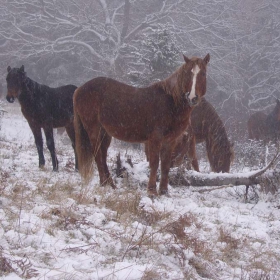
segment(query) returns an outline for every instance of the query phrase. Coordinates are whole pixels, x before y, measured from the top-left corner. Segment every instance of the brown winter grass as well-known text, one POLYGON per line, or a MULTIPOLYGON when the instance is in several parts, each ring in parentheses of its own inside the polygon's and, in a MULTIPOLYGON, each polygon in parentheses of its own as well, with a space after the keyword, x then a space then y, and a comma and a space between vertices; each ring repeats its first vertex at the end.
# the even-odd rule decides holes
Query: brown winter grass
POLYGON ((164 279, 168 276, 164 274, 166 273, 161 272, 155 269, 157 268, 153 267, 148 269, 146 269, 143 274, 140 280, 149 280, 153 279, 154 280, 159 280, 164 279))
MULTIPOLYGON (((58 231, 64 231, 69 243, 75 236, 75 230, 85 227, 93 227, 107 234, 117 241, 121 241, 122 246, 121 251, 111 250, 112 257, 107 263, 129 259, 137 260, 147 253, 147 257, 153 260, 160 254, 174 259, 180 267, 185 279, 194 279, 205 278, 212 279, 221 279, 215 265, 215 259, 220 259, 233 268, 240 268, 238 262, 245 250, 250 254, 250 263, 242 267, 242 274, 240 279, 269 280, 279 279, 280 272, 278 267, 280 262, 279 255, 267 248, 256 252, 250 248, 250 242, 258 242, 265 245, 263 240, 250 240, 246 237, 236 238, 233 232, 220 223, 217 234, 210 241, 203 238, 208 230, 199 216, 190 212, 181 215, 165 210, 161 211, 152 205, 147 209, 140 203, 145 191, 135 186, 129 175, 124 178, 118 186, 118 190, 113 190, 109 187, 83 185, 77 180, 54 180, 50 177, 43 177, 46 172, 42 171, 42 177, 32 178, 35 188, 30 188, 27 183, 14 179, 9 172, 1 179, 7 186, 0 194, 11 201, 12 205, 3 208, 10 226, 6 226, 5 231, 16 225, 15 230, 20 231, 20 217, 23 210, 29 211, 35 205, 36 201, 43 202, 47 205, 45 210, 40 214, 43 221, 39 226, 45 227, 45 232, 53 236, 57 235, 58 231), (108 211, 104 211, 107 221, 114 221, 120 225, 124 232, 118 233, 96 226, 87 221, 86 215, 81 215, 76 207, 89 205, 93 204, 100 208, 104 207, 108 211), (186 251, 192 252, 194 256, 188 259, 186 251), (72 199, 73 203, 69 205, 64 202, 72 199), (135 222, 139 222, 139 226, 131 227, 135 222), (224 245, 217 248, 216 241, 224 245)), ((156 279, 165 279, 167 276, 160 267, 165 267, 164 262, 145 269, 141 280, 156 279)), ((2 265, 4 275, 9 272, 9 257, 0 255, 0 272, 2 265)), ((92 243, 91 236, 80 230, 86 240, 92 243)), ((262 217, 268 220, 275 220, 275 216, 262 217)), ((94 251, 96 243, 88 248, 94 251)), ((46 264, 50 258, 46 257, 46 264)), ((211 207, 209 202, 207 207, 211 207)))
MULTIPOLYGON (((191 213, 188 213, 182 216, 177 219, 167 224, 166 228, 166 232, 170 233, 174 239, 174 243, 180 245, 179 248, 185 250, 191 250, 197 255, 201 255, 204 259, 211 260, 213 257, 213 245, 208 242, 200 238, 197 233, 201 230, 203 230, 203 226, 202 224, 195 215, 191 213), (191 226, 194 230, 188 233, 187 234, 186 229, 190 228, 191 226)), ((174 246, 174 248, 170 251, 174 250, 175 247, 178 248, 178 246, 174 246)), ((179 253, 179 259, 182 258, 179 253)))

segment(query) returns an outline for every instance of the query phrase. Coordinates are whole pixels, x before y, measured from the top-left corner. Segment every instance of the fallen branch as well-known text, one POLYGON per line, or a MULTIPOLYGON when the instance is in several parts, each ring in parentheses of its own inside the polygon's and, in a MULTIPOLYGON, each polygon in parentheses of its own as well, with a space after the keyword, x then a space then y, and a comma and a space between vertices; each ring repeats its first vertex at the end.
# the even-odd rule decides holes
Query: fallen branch
POLYGON ((261 173, 258 177, 254 177, 253 178, 254 174, 250 175, 250 173, 231 173, 233 174, 225 173, 215 173, 205 174, 193 171, 188 171, 184 174, 176 175, 170 174, 169 184, 173 185, 180 186, 205 187, 216 187, 214 188, 210 188, 204 191, 226 188, 234 186, 251 186, 259 184, 265 193, 271 192, 273 194, 279 189, 280 183, 280 170, 276 169, 265 173, 260 172, 264 170, 257 171, 261 173))
POLYGON ((259 184, 264 192, 266 193, 270 192, 274 194, 279 188, 280 184, 280 170, 274 169, 269 172, 266 171, 273 168, 278 161, 280 156, 279 151, 279 145, 276 154, 268 165, 262 169, 255 171, 248 172, 244 173, 213 173, 207 174, 189 170, 186 172, 178 172, 173 176, 171 172, 169 182, 172 185, 180 185, 196 187, 217 187, 215 188, 208 189, 204 191, 207 191, 234 186, 244 186, 244 184, 247 188, 250 186, 259 184))

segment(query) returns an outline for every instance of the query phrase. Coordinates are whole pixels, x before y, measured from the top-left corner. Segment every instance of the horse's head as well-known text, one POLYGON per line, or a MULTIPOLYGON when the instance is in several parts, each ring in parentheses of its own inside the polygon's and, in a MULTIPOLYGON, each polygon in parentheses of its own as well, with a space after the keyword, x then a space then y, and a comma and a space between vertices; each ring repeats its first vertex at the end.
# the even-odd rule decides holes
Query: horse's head
POLYGON ((12 68, 9 66, 8 65, 7 71, 8 73, 6 78, 7 84, 7 94, 6 98, 8 102, 13 103, 16 97, 17 99, 22 89, 23 83, 26 76, 25 72, 24 71, 24 67, 23 65, 19 68, 12 68))
POLYGON ((206 67, 210 60, 210 56, 208 53, 203 59, 195 57, 189 59, 185 55, 184 57, 185 63, 182 68, 183 72, 181 79, 183 80, 180 83, 183 88, 182 89, 186 99, 191 107, 197 105, 202 97, 206 94, 206 67))

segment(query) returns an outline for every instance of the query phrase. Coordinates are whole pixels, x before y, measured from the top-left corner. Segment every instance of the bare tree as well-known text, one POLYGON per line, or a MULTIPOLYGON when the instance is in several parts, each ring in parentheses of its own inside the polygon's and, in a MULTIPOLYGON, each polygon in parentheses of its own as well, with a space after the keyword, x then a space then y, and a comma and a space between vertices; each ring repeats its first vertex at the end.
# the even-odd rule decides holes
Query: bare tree
MULTIPOLYGON (((69 0, 1 0, 0 5, 0 39, 1 73, 5 75, 6 67, 10 64, 27 64, 26 71, 40 82, 56 85, 70 82, 78 85, 98 75, 105 75, 133 83, 135 76, 131 75, 136 73, 142 77, 141 85, 149 80, 165 78, 170 64, 159 63, 154 77, 150 68, 156 55, 151 56, 147 47, 149 42, 158 43, 154 45, 160 46, 158 34, 166 32, 167 44, 176 46, 176 56, 172 56, 172 51, 166 54, 175 64, 181 61, 180 52, 190 56, 211 53, 211 64, 209 68, 207 98, 217 109, 229 123, 245 121, 251 111, 268 108, 280 96, 278 90, 279 86, 280 56, 279 28, 280 20, 280 2, 276 0, 240 0, 236 1, 178 0, 69 0)), ((165 45, 163 45, 158 53, 164 53, 165 45)))
POLYGON ((171 13, 184 1, 180 0, 174 1, 169 0, 163 1, 131 1, 127 0, 117 1, 98 0, 94 1, 73 1, 63 0, 57 1, 37 0, 28 0, 24 1, 14 0, 2 4, 2 14, 0 39, 2 43, 0 49, 2 56, 13 58, 16 60, 40 62, 42 60, 47 72, 56 68, 54 75, 61 74, 65 70, 58 66, 58 60, 63 65, 71 68, 74 74, 87 72, 91 78, 96 72, 115 77, 121 77, 126 71, 128 66, 125 58, 130 58, 128 62, 133 62, 133 57, 129 55, 134 48, 135 40, 142 32, 162 22, 171 21, 171 13), (75 72, 72 68, 80 68, 75 72))

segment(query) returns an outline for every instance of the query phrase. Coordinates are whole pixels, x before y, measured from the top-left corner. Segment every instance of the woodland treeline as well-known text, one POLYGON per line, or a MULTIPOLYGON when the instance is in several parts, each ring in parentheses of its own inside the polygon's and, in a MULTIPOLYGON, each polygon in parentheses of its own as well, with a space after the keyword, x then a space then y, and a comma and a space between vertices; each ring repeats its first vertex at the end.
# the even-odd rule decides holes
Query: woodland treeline
POLYGON ((179 0, 70 0, 59 0, 55 1, 43 0, 3 0, 0 4, 0 66, 2 88, 5 93, 5 80, 7 66, 18 67, 23 64, 29 76, 40 83, 55 86, 71 83, 78 86, 95 76, 109 76, 137 86, 144 86, 167 76, 183 62, 182 53, 189 56, 203 56, 208 53, 212 54, 208 72, 208 89, 206 97, 215 107, 229 129, 233 141, 244 136, 246 120, 251 112, 258 110, 271 110, 276 98, 280 98, 279 90, 280 52, 279 26, 280 22, 280 2, 276 0, 241 0, 237 1, 179 0))

